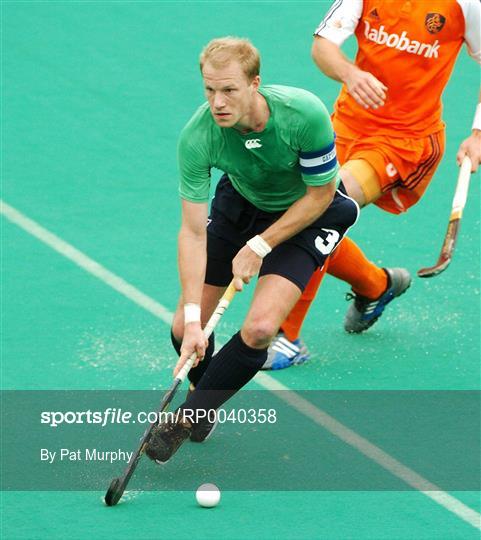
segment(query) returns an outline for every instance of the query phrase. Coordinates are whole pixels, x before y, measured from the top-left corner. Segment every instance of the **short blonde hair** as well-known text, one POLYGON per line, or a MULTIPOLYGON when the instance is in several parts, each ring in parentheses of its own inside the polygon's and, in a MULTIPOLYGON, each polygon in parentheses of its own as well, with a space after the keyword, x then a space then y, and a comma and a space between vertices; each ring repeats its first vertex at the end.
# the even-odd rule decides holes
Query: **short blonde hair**
POLYGON ((210 41, 203 49, 200 56, 200 69, 202 70, 205 63, 209 62, 216 68, 224 67, 233 60, 238 61, 242 67, 245 74, 250 82, 251 80, 260 73, 260 53, 248 39, 229 36, 225 37, 217 38, 210 41))

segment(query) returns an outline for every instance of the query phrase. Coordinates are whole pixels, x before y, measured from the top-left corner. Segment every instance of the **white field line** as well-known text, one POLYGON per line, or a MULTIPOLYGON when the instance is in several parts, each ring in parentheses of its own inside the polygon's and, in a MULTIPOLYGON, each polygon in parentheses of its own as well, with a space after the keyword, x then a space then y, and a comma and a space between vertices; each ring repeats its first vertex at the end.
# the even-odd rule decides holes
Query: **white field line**
MULTIPOLYGON (((476 529, 481 530, 481 515, 466 505, 388 454, 381 449, 302 397, 269 375, 261 372, 255 376, 255 382, 269 391, 277 391, 276 395, 299 412, 377 464, 408 485, 426 496, 476 529)), ((4 217, 105 283, 167 324, 172 322, 172 313, 166 308, 77 249, 6 203, 0 199, 0 212, 4 217)))
POLYGON ((36 238, 70 260, 83 269, 108 285, 118 292, 123 295, 167 324, 171 324, 173 315, 170 311, 150 297, 74 247, 43 227, 0 199, 0 210, 2 215, 10 221, 17 225, 36 238))
POLYGON ((268 390, 276 392, 276 396, 344 442, 358 451, 366 457, 373 461, 396 477, 433 500, 474 527, 481 530, 481 515, 454 497, 443 491, 437 486, 397 460, 369 441, 335 419, 286 386, 267 374, 261 372, 256 375, 255 382, 259 384, 268 390))

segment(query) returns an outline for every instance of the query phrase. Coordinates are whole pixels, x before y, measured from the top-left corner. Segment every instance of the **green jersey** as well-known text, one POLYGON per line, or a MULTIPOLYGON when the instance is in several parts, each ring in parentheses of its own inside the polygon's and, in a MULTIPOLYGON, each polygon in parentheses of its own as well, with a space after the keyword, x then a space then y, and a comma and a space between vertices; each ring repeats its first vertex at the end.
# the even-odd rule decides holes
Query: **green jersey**
POLYGON ((250 202, 261 210, 275 212, 285 210, 306 193, 306 186, 321 186, 335 179, 339 182, 338 168, 334 144, 334 135, 328 112, 320 99, 310 92, 298 88, 274 85, 260 87, 259 91, 266 100, 270 113, 268 121, 263 131, 243 133, 233 128, 221 128, 214 121, 208 103, 202 105, 183 129, 178 146, 178 156, 180 171, 180 196, 189 202, 208 202, 212 166, 226 173, 237 191, 250 202))

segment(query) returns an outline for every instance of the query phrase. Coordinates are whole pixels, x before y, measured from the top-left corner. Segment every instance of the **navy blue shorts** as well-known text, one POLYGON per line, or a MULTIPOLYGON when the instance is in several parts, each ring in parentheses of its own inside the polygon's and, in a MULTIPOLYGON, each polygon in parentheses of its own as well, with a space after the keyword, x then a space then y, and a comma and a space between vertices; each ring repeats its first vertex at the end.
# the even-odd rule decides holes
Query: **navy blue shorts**
MULTIPOLYGON (((273 274, 282 276, 294 283, 303 291, 315 270, 323 265, 328 255, 334 250, 348 230, 357 220, 359 210, 357 205, 346 193, 341 183, 330 205, 320 218, 288 240, 278 245, 264 259, 258 276, 273 274)), ((261 234, 285 212, 266 212, 257 208, 236 191, 227 175, 223 175, 218 184, 212 204, 207 229, 207 265, 205 283, 216 286, 227 286, 232 279, 232 260, 249 239, 256 235, 261 234)))

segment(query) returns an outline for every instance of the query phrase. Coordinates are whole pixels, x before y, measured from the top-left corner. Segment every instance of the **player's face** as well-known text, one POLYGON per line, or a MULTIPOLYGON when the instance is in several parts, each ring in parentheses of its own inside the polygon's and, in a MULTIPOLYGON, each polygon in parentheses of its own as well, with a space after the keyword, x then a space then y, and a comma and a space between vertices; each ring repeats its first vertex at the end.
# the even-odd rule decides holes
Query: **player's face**
POLYGON ((216 123, 221 127, 227 128, 232 127, 248 127, 249 121, 249 115, 252 109, 260 80, 258 75, 250 82, 238 61, 233 60, 226 67, 216 68, 208 62, 204 64, 202 72, 206 97, 209 103, 211 112, 216 123))

